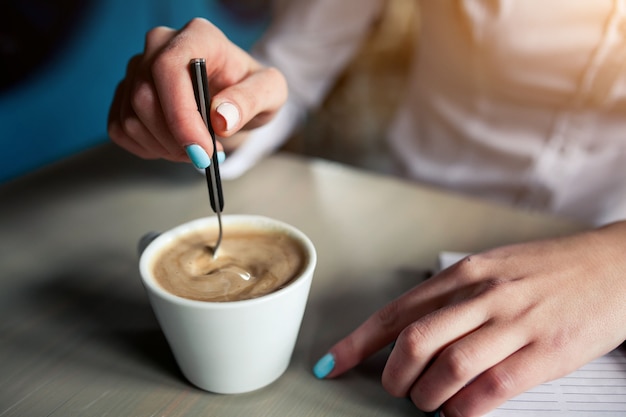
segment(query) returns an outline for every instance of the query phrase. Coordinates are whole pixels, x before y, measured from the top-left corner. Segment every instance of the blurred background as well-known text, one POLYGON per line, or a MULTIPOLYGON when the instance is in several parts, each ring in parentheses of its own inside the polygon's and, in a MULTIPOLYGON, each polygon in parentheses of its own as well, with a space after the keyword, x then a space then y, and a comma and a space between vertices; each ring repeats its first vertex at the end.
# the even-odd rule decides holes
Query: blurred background
MULTIPOLYGON (((122 78, 129 58, 142 50, 145 33, 154 26, 163 25, 178 28, 194 17, 202 16, 215 23, 239 46, 249 49, 267 27, 271 13, 269 0, 4 0, 0 15, 0 184, 80 151, 108 142, 106 123, 108 110, 116 85, 122 78)), ((304 126, 295 133, 283 149, 309 155, 322 157, 366 168, 387 171, 391 163, 385 148, 384 133, 399 100, 418 26, 417 7, 414 0, 387 0, 384 13, 352 63, 341 76, 321 108, 311 112, 304 126)))
POLYGON ((66 156, 108 141, 106 130, 107 113, 116 85, 123 77, 128 59, 143 49, 145 33, 154 26, 163 25, 178 28, 195 16, 203 16, 214 22, 238 45, 248 49, 263 31, 269 18, 268 0, 3 0, 0 12, 0 182, 4 182, 66 156))

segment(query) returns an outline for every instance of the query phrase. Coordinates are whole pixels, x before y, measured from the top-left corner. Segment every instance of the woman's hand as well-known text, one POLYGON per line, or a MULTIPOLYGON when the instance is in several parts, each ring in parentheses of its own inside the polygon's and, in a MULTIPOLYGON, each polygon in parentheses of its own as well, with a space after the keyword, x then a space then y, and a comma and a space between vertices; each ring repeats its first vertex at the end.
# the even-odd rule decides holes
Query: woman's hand
POLYGON ((174 161, 189 161, 188 154, 197 162, 197 152, 206 157, 214 152, 210 136, 197 109, 190 73, 190 61, 194 58, 205 58, 212 100, 210 108, 210 116, 216 135, 223 137, 229 137, 243 128, 254 128, 270 120, 287 98, 287 88, 285 78, 276 69, 263 66, 227 39, 223 33, 208 21, 198 18, 191 21, 179 31, 164 27, 153 28, 147 35, 144 52, 129 61, 125 78, 118 86, 109 112, 108 131, 112 140, 125 149, 143 158, 149 159, 162 158, 174 161))
POLYGON ((626 220, 595 230, 567 237, 502 247, 466 258, 416 287, 378 311, 353 332, 334 346, 313 370, 318 377, 337 377, 396 339, 395 346, 383 371, 382 384, 388 392, 397 397, 409 396, 420 409, 430 411, 440 408, 445 417, 483 415, 507 400, 541 383, 563 376, 620 345, 626 338, 626 220))

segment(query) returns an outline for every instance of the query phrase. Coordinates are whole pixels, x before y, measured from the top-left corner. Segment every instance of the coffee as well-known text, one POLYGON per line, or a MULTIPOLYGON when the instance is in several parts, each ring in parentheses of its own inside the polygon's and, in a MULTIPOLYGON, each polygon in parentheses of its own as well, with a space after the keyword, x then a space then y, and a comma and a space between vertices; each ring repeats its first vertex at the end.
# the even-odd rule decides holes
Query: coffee
POLYGON ((160 251, 153 264, 153 272, 156 282, 166 291, 178 296, 194 300, 216 302, 245 300, 259 297, 275 291, 287 285, 302 272, 307 261, 306 253, 300 242, 283 232, 266 229, 258 229, 251 226, 232 226, 225 228, 218 256, 214 259, 212 248, 217 236, 217 228, 207 228, 194 231, 176 238, 160 251))
POLYGON ((142 282, 156 317, 183 375, 196 386, 208 391, 225 394, 249 392, 266 386, 281 376, 289 365, 302 321, 317 260, 315 248, 310 239, 298 229, 286 223, 262 216, 248 215, 223 215, 224 238, 216 260, 225 264, 213 264, 211 247, 215 244, 218 222, 215 216, 192 220, 164 232, 154 238, 154 233, 147 235, 152 239, 142 251, 139 261, 142 282), (207 276, 217 270, 229 270, 233 273, 225 281, 234 281, 235 290, 231 284, 219 284, 221 290, 207 289, 195 282, 219 281, 223 279, 207 276), (250 300, 227 302, 203 302, 188 299, 235 300, 249 297, 258 297, 250 300), (267 297, 260 295, 273 290, 267 297), (162 278, 154 277, 157 271, 162 278))

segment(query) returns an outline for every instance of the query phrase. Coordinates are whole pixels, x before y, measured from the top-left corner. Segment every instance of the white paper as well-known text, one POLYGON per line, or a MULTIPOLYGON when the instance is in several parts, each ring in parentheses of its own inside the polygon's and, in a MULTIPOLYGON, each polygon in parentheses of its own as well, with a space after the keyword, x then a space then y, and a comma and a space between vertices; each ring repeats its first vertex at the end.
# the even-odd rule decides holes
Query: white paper
MULTIPOLYGON (((523 417, 536 416, 565 417, 626 417, 626 350, 618 349, 587 364, 570 374, 554 381, 540 385, 510 400, 487 415, 489 417, 523 417)), ((462 259, 467 254, 455 252, 441 252, 439 258, 439 267, 443 269, 462 259)))

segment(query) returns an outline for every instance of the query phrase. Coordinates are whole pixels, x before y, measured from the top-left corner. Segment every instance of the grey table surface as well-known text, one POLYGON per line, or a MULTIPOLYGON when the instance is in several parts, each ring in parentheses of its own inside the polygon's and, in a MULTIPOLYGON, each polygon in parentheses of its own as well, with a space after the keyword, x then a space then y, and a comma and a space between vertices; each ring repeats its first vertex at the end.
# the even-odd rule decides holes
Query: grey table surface
POLYGON ((585 227, 566 220, 517 211, 333 163, 286 154, 273 155, 239 179, 224 181, 225 212, 267 215, 291 223, 309 235, 318 249, 319 261, 299 338, 289 369, 279 380, 262 390, 240 395, 217 395, 199 390, 187 382, 179 371, 155 319, 138 276, 136 243, 146 231, 161 231, 193 218, 211 215, 204 178, 188 164, 140 160, 110 145, 105 145, 0 186, 0 416, 414 416, 422 414, 407 400, 390 397, 380 385, 380 374, 388 351, 384 350, 338 380, 322 381, 313 378, 311 367, 324 351, 378 308, 421 280, 436 266, 438 252, 445 250, 472 252, 507 243, 574 232, 585 227))

